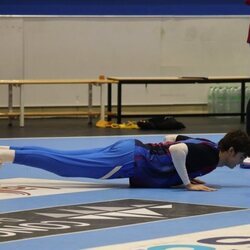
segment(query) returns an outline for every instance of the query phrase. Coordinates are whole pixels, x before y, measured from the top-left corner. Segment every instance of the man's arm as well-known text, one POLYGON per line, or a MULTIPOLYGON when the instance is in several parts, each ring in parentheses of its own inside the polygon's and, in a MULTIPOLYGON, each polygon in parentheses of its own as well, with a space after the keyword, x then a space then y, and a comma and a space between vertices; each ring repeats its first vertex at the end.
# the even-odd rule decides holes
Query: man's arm
POLYGON ((187 171, 186 164, 186 159, 188 152, 188 148, 186 144, 184 143, 180 143, 178 144, 172 145, 169 147, 169 151, 171 155, 174 166, 183 183, 188 190, 195 191, 215 191, 215 189, 207 187, 207 186, 200 184, 192 184, 192 183, 189 178, 187 171))

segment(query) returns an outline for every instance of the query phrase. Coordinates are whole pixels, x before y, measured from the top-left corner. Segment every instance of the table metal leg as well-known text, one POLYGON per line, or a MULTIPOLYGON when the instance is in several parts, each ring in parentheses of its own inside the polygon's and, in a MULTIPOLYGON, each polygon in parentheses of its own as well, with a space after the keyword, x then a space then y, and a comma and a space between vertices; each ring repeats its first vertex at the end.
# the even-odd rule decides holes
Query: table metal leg
POLYGON ((241 120, 240 118, 242 124, 243 122, 244 124, 245 118, 245 82, 242 82, 241 85, 241 120))
POLYGON ((117 88, 118 86, 117 95, 118 93, 117 100, 117 123, 120 124, 121 124, 122 116, 121 118, 122 114, 122 85, 119 81, 117 88))
POLYGON ((110 121, 112 120, 110 119, 112 119, 110 114, 112 111, 112 84, 108 84, 108 89, 107 87, 108 91, 107 95, 108 97, 108 108, 107 106, 108 115, 107 120, 110 121))

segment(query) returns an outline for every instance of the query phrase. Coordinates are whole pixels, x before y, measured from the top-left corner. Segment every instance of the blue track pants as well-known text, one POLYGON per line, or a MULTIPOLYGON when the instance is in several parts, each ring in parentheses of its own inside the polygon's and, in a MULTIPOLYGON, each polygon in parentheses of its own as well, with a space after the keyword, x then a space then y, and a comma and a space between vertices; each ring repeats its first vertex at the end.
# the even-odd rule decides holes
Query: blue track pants
POLYGON ((68 151, 57 150, 39 147, 11 147, 11 149, 15 150, 15 156, 14 163, 20 164, 42 169, 65 177, 82 177, 103 179, 120 178, 126 178, 133 176, 135 163, 134 164, 135 144, 135 139, 128 139, 126 140, 121 140, 109 146, 102 148, 68 151))

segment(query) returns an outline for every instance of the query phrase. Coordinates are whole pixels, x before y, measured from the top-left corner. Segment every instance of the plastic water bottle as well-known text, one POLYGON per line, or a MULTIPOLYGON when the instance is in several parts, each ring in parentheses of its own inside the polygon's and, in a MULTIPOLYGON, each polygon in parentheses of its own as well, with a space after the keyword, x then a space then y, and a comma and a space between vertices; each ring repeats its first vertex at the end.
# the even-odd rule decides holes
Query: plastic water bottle
POLYGON ((215 93, 216 93, 215 99, 216 105, 215 104, 216 112, 217 113, 224 113, 225 111, 225 87, 218 87, 215 93))
POLYGON ((236 92, 235 87, 231 87, 230 90, 230 96, 231 100, 230 107, 231 113, 235 113, 236 111, 236 104, 235 106, 236 98, 236 92))
POLYGON ((227 86, 225 88, 225 113, 230 113, 231 111, 231 87, 227 86))
POLYGON ((208 112, 210 113, 214 113, 215 109, 214 102, 214 93, 215 87, 211 86, 209 89, 208 94, 208 112))
POLYGON ((248 102, 250 99, 250 88, 248 85, 245 89, 245 112, 247 107, 248 102))
POLYGON ((240 111, 240 87, 232 87, 231 90, 231 112, 234 113, 239 113, 240 111))
POLYGON ((217 110, 218 110, 217 105, 218 101, 218 97, 219 93, 218 95, 219 88, 218 87, 214 87, 214 93, 213 97, 214 101, 213 99, 213 107, 214 105, 213 110, 214 113, 218 113, 217 110))
POLYGON ((240 87, 236 87, 236 99, 235 103, 236 107, 236 112, 239 113, 241 108, 241 88, 240 87))
POLYGON ((218 87, 214 87, 214 103, 213 101, 214 109, 213 107, 214 113, 218 113, 218 94, 219 88, 218 87))
POLYGON ((228 90, 228 97, 229 101, 228 99, 228 105, 230 112, 228 113, 232 113, 233 111, 233 102, 234 88, 233 87, 229 87, 228 90))

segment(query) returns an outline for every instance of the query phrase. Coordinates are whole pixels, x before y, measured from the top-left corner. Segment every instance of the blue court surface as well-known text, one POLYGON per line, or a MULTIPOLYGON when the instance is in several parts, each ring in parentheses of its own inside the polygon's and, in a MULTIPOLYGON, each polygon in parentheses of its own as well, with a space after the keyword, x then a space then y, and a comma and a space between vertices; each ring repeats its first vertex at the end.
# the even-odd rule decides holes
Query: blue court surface
MULTIPOLYGON (((237 167, 233 170, 221 168, 208 175, 201 178, 210 186, 216 187, 218 190, 214 192, 191 192, 179 188, 165 189, 135 189, 129 188, 128 179, 110 180, 96 180, 80 178, 63 178, 48 172, 19 165, 7 164, 1 168, 0 187, 0 249, 9 250, 47 250, 106 249, 161 250, 166 249, 177 250, 206 250, 221 249, 230 250, 250 250, 250 170, 237 167)), ((107 137, 40 138, 12 139, 0 139, 0 145, 31 145, 62 149, 75 149, 92 148, 106 146, 118 140, 130 136, 111 136, 107 137)), ((163 135, 142 135, 130 138, 136 138, 144 142, 159 142, 163 140, 163 135)), ((217 142, 223 135, 219 134, 195 134, 190 136, 206 138, 217 142)))

